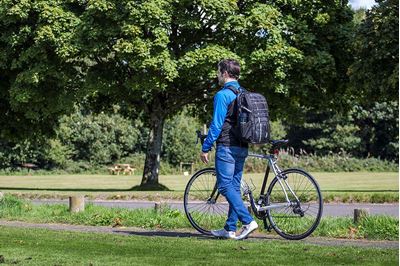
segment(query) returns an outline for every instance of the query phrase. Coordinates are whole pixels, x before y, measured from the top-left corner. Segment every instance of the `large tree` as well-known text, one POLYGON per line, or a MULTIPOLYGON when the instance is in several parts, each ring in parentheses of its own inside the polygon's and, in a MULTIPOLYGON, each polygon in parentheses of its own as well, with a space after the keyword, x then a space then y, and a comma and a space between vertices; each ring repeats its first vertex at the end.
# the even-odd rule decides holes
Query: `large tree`
POLYGON ((249 88, 253 88, 267 95, 274 110, 273 116, 280 112, 287 113, 300 105, 314 106, 327 101, 320 98, 337 96, 336 86, 345 77, 346 61, 341 53, 347 46, 339 41, 346 40, 346 33, 342 30, 351 19, 352 14, 347 6, 338 1, 313 1, 313 4, 302 4, 297 1, 272 1, 268 3, 257 1, 215 1, 211 0, 193 1, 154 0, 148 1, 118 1, 90 1, 81 17, 82 21, 78 36, 81 53, 81 60, 88 62, 86 85, 93 93, 93 99, 99 100, 103 106, 110 101, 132 108, 136 113, 140 110, 144 110, 144 117, 150 130, 143 176, 142 185, 158 183, 158 175, 163 127, 165 119, 182 109, 187 104, 204 102, 204 96, 209 96, 218 89, 215 79, 217 62, 223 58, 236 58, 242 63, 243 71, 242 84, 249 88))
POLYGON ((32 139, 52 132, 60 116, 73 110, 73 106, 79 95, 78 85, 81 78, 77 63, 73 61, 75 51, 70 42, 75 28, 79 24, 79 19, 73 11, 73 5, 58 0, 38 1, 24 1, 0 0, 0 125, 0 142, 16 141, 22 138, 28 138, 32 139))
MULTIPOLYGON (((246 61, 254 58, 252 54, 261 56, 272 51, 276 57, 286 53, 287 59, 276 63, 271 69, 290 67, 291 59, 297 57, 298 50, 290 48, 281 36, 285 26, 280 12, 272 6, 251 1, 239 5, 234 1, 179 1, 154 0, 150 1, 90 1, 82 15, 82 24, 77 38, 82 52, 81 59, 88 61, 86 85, 100 99, 112 99, 124 106, 129 106, 135 110, 144 110, 144 117, 150 130, 143 176, 142 185, 157 184, 164 121, 168 117, 181 110, 183 106, 201 101, 215 90, 216 63, 223 58, 235 58, 242 62, 245 70, 246 61), (262 30, 271 31, 268 36, 263 35, 262 30)), ((269 80, 274 80, 275 73, 268 73, 269 80)), ((272 90, 277 89, 271 85, 272 90)))

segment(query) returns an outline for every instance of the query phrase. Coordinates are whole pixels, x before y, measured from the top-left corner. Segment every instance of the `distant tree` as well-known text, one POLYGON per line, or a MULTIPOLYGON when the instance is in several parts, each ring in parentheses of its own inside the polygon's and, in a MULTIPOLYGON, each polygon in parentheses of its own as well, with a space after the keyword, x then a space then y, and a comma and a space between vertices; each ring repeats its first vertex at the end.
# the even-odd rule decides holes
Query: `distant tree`
POLYGON ((396 0, 377 0, 378 4, 367 11, 365 19, 360 26, 355 41, 355 61, 350 67, 349 72, 354 94, 358 97, 362 98, 365 108, 372 107, 376 101, 380 102, 398 100, 399 85, 398 87, 399 63, 399 2, 396 0))

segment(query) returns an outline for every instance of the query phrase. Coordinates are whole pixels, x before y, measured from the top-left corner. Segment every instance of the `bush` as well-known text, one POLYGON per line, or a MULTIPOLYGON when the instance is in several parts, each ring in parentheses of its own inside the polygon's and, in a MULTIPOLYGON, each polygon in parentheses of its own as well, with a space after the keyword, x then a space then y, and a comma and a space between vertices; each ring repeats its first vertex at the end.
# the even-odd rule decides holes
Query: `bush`
MULTIPOLYGON (((347 154, 332 154, 325 156, 318 156, 310 154, 295 155, 291 149, 282 150, 280 152, 278 164, 283 169, 296 167, 305 169, 310 172, 312 171, 319 172, 342 172, 340 171, 349 172, 363 171, 382 172, 394 172, 398 171, 398 164, 394 162, 372 158, 361 159, 352 157, 347 154)), ((255 158, 250 158, 246 160, 245 171, 248 172, 264 172, 266 167, 266 162, 267 161, 255 158)))
POLYGON ((201 129, 201 125, 199 121, 195 118, 188 116, 185 111, 181 113, 166 121, 164 128, 164 132, 162 148, 162 158, 172 165, 177 166, 181 162, 192 162, 197 161, 201 150, 200 144, 196 145, 196 130, 201 129))
POLYGON ((69 116, 64 117, 61 121, 60 127, 57 131, 59 142, 73 152, 71 157, 72 161, 86 161, 93 165, 100 164, 108 164, 114 162, 135 152, 143 147, 142 140, 143 130, 143 125, 139 120, 131 121, 117 114, 108 115, 104 114, 94 115, 82 115, 80 112, 69 116))

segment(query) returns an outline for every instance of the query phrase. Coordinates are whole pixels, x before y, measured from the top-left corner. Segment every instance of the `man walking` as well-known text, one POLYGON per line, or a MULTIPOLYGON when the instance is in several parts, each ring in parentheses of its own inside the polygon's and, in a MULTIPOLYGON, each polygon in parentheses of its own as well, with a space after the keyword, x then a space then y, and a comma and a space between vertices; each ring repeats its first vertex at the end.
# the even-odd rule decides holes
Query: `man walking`
POLYGON ((235 239, 239 240, 245 238, 258 227, 258 226, 246 208, 241 197, 240 186, 245 160, 248 154, 248 144, 240 141, 235 131, 237 119, 236 110, 236 95, 234 90, 242 90, 238 82, 240 71, 240 65, 236 60, 230 59, 226 59, 219 62, 218 67, 218 81, 222 88, 214 97, 214 105, 213 118, 206 138, 202 147, 201 159, 204 163, 208 163, 208 153, 211 149, 212 145, 216 140, 217 144, 215 163, 217 175, 217 184, 219 192, 226 197, 229 204, 228 218, 223 229, 210 231, 215 237, 235 239), (243 225, 240 235, 236 237, 236 227, 238 219, 243 225))

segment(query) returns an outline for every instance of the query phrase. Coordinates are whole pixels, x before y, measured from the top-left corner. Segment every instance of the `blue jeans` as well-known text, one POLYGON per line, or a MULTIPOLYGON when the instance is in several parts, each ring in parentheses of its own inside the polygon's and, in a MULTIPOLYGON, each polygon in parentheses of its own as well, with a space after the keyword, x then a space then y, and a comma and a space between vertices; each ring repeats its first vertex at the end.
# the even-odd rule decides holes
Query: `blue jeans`
POLYGON ((238 219, 244 225, 249 224, 253 219, 243 202, 240 190, 240 186, 243 170, 245 159, 248 154, 248 149, 234 146, 228 147, 229 146, 218 145, 216 151, 215 163, 217 176, 217 184, 219 192, 226 198, 229 204, 228 218, 224 227, 226 231, 236 231, 236 227, 238 219))

